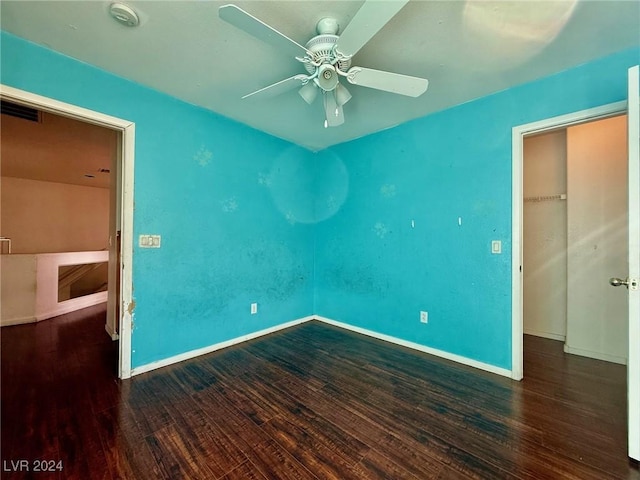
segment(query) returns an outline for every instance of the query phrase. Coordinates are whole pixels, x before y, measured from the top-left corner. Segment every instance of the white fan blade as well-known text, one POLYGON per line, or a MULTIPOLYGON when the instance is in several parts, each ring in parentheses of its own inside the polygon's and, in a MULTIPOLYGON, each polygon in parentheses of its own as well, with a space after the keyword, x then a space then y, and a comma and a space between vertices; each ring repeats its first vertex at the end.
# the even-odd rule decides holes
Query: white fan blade
POLYGON ((428 86, 428 80, 421 78, 361 67, 352 67, 347 73, 347 80, 352 84, 376 89, 398 94, 414 97, 418 97, 426 91, 428 86))
POLYGON ((324 92, 324 103, 326 119, 326 126, 332 127, 341 125, 344 123, 344 119, 343 108, 337 104, 333 90, 330 92, 324 92))
POLYGON ((280 32, 233 4, 229 4, 220 7, 218 11, 221 19, 257 38, 276 47, 286 53, 296 56, 302 53, 306 54, 309 52, 304 47, 280 32))
POLYGON ((345 55, 353 56, 380 30, 407 4, 409 0, 379 1, 374 1, 370 0, 365 2, 352 19, 339 37, 336 46, 336 50, 345 55))
POLYGON ((301 86, 304 80, 307 79, 307 75, 299 74, 283 80, 243 96, 242 99, 246 99, 250 97, 253 99, 258 98, 271 98, 301 86))

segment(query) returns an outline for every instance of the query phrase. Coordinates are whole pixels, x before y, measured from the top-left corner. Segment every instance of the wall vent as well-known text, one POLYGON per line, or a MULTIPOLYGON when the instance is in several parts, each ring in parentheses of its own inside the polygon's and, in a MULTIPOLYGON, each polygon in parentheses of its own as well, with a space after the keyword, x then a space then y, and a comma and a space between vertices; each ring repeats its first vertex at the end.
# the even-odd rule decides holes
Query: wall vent
POLYGON ((36 109, 29 107, 2 100, 0 103, 0 113, 5 115, 9 115, 15 117, 35 122, 40 122, 40 112, 36 109))

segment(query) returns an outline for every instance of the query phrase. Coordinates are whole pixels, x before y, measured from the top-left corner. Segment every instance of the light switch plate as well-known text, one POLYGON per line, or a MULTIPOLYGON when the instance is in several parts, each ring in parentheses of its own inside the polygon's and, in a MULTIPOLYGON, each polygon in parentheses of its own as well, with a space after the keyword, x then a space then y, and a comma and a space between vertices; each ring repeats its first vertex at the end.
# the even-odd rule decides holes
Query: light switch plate
POLYGON ((492 254, 501 254, 502 250, 501 249, 501 241, 499 240, 493 240, 491 243, 491 250, 492 254))
POLYGON ((145 234, 143 235, 139 235, 139 248, 161 248, 161 235, 151 235, 145 234))

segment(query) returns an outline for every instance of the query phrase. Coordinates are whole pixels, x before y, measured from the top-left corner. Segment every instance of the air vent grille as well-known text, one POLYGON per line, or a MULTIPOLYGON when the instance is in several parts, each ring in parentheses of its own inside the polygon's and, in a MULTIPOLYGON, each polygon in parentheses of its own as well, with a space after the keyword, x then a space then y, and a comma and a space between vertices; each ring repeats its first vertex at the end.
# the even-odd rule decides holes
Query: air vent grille
POLYGON ((40 121, 40 112, 36 109, 2 100, 0 103, 0 110, 1 114, 8 115, 15 117, 24 119, 29 121, 38 122, 40 121))

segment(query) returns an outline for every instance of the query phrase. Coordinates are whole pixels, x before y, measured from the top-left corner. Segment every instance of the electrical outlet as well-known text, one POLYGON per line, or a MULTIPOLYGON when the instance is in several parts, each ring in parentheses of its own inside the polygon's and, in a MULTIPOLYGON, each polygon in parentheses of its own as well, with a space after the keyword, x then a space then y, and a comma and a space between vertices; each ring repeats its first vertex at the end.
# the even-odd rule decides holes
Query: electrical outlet
POLYGON ((423 323, 428 323, 428 312, 426 311, 420 311, 420 322, 423 323))
POLYGON ((251 314, 257 314, 258 308, 258 304, 256 303, 252 303, 250 309, 251 314))

